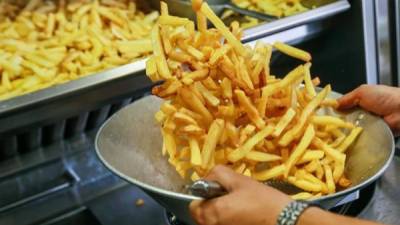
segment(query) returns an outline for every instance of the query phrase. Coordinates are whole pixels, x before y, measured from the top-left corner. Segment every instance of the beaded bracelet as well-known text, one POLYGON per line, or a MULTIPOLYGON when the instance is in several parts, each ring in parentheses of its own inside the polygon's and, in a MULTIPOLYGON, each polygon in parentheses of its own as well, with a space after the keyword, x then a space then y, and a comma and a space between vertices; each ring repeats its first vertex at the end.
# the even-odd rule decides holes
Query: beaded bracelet
POLYGON ((312 206, 316 206, 319 207, 318 205, 303 201, 292 201, 285 207, 279 215, 277 221, 276 225, 296 225, 297 222, 301 214, 308 208, 312 206))

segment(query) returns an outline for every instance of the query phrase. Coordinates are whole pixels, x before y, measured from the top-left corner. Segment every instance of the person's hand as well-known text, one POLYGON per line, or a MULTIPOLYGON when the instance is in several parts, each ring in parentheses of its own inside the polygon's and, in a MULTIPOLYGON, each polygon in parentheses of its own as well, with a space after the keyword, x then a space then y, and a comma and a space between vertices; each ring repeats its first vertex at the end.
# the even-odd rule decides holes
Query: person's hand
POLYGON ((398 88, 382 85, 361 85, 361 86, 349 93, 338 99, 339 105, 339 109, 348 109, 357 106, 359 106, 366 110, 374 113, 382 117, 390 127, 396 136, 400 134, 400 88, 398 88))
POLYGON ((288 196, 272 188, 237 173, 226 167, 220 166, 216 166, 205 179, 219 182, 228 192, 226 195, 209 200, 199 201, 193 201, 190 205, 191 214, 195 221, 200 225, 251 225, 275 225, 279 214, 283 209, 291 200, 288 196))

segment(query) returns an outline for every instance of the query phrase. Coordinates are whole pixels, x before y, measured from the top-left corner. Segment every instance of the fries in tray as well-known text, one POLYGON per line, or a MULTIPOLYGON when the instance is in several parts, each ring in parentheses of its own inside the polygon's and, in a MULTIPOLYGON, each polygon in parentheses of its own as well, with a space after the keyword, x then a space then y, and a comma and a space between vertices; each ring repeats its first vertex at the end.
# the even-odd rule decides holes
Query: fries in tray
POLYGON ((0 100, 6 99, 35 91, 101 71, 129 63, 146 56, 152 52, 152 46, 150 36, 150 32, 158 15, 158 11, 146 14, 138 10, 135 2, 130 0, 58 1, 50 1, 30 0, 24 8, 16 4, 0 1, 0 75, 1 79, 0 92, 0 100))
POLYGON ((305 7, 301 2, 301 0, 233 0, 233 2, 240 7, 260 12, 278 17, 284 17, 289 16, 309 10, 309 8, 305 7))
MULTIPOLYGON (((241 8, 244 8, 248 10, 255 11, 280 18, 289 16, 304 12, 311 9, 303 5, 300 0, 231 0, 234 4, 241 8)), ((248 16, 239 15, 231 10, 225 10, 221 17, 225 21, 231 21, 236 20, 240 23, 240 27, 244 29, 248 28, 253 27, 265 21, 259 20, 255 18, 248 16)))
POLYGON ((204 176, 217 164, 223 164, 242 174, 260 181, 272 179, 284 179, 305 191, 292 197, 298 199, 308 199, 333 193, 338 189, 351 185, 344 173, 346 158, 346 151, 361 132, 361 128, 340 118, 316 113, 320 108, 336 107, 336 100, 327 98, 332 88, 328 85, 320 91, 315 91, 320 80, 310 78, 311 55, 305 51, 278 42, 271 45, 259 41, 254 48, 243 45, 240 41, 241 32, 237 26, 226 27, 205 2, 200 4, 196 1, 199 6, 195 8, 199 17, 198 23, 199 31, 194 30, 195 25, 191 21, 169 15, 167 5, 162 3, 162 14, 158 23, 152 30, 152 40, 154 53, 147 62, 147 75, 154 81, 164 80, 163 84, 157 86, 152 90, 154 94, 166 100, 154 117, 161 125, 163 140, 162 152, 183 178, 189 177, 196 180, 204 176), (287 55, 298 59, 304 63, 294 68, 282 79, 272 75, 269 64, 273 48, 287 55), (206 17, 217 28, 206 28, 206 17))

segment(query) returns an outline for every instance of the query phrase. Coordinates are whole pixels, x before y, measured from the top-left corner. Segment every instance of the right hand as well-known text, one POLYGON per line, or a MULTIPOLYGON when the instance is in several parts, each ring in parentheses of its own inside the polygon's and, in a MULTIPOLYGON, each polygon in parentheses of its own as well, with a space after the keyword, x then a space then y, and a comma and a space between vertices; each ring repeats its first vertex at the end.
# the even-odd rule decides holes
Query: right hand
POLYGON ((366 110, 376 114, 382 117, 386 122, 392 130, 396 136, 400 135, 400 88, 393 87, 382 85, 362 85, 351 92, 338 99, 339 105, 339 109, 349 109, 358 106, 366 110))
POLYGON ((282 210, 288 203, 292 201, 289 197, 281 192, 256 181, 250 178, 237 173, 226 167, 222 166, 216 166, 205 179, 219 182, 229 193, 214 199, 199 201, 193 201, 190 205, 191 214, 197 224, 202 225, 250 225, 275 225, 278 217, 282 210))

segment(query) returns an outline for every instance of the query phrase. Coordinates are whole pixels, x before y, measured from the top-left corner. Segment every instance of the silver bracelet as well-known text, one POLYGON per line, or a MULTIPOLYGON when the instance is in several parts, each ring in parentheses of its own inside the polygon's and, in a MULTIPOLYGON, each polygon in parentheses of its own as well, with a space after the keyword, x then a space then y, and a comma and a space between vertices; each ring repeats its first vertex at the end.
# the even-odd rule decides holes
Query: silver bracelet
POLYGON ((279 215, 277 221, 276 225, 296 225, 297 222, 300 216, 305 210, 311 206, 315 206, 314 205, 304 201, 292 201, 285 207, 279 215))

